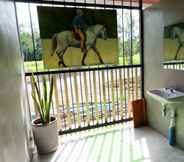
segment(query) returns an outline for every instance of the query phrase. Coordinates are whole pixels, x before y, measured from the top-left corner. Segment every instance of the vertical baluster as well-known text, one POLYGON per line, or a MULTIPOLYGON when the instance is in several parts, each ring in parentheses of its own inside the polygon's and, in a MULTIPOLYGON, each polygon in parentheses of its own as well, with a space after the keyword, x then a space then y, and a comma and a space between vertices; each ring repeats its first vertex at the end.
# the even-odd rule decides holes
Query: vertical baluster
POLYGON ((67 76, 66 75, 68 74, 64 73, 64 87, 65 91, 64 89, 65 94, 64 98, 65 96, 65 102, 67 113, 66 115, 67 119, 67 125, 70 129, 71 127, 72 121, 71 120, 71 116, 70 107, 69 100, 68 96, 69 98, 68 93, 68 89, 67 80, 67 76))
POLYGON ((105 117, 105 122, 107 122, 107 111, 106 102, 107 104, 106 99, 106 91, 105 78, 105 73, 103 69, 102 74, 102 80, 103 88, 102 86, 103 90, 103 93, 102 106, 103 113, 105 117))
POLYGON ((139 92, 139 97, 141 97, 141 81, 142 83, 141 76, 141 68, 139 67, 138 82, 139 92))
POLYGON ((74 124, 75 129, 76 127, 76 121, 75 114, 76 110, 75 107, 76 107, 74 103, 73 89, 73 84, 72 80, 73 76, 73 73, 69 73, 69 77, 70 89, 71 103, 72 107, 71 106, 72 111, 71 115, 72 113, 72 120, 73 118, 72 122, 73 120, 72 125, 74 124))
POLYGON ((124 106, 124 112, 125 112, 124 116, 126 119, 127 115, 127 99, 128 101, 127 92, 128 86, 127 81, 126 72, 126 68, 123 68, 123 78, 124 92, 125 101, 124 106))
POLYGON ((111 92, 112 106, 112 115, 114 122, 116 119, 115 106, 114 102, 115 104, 115 100, 114 91, 115 93, 114 88, 114 77, 113 70, 110 70, 111 78, 111 92))
POLYGON ((131 97, 130 88, 131 88, 130 83, 130 68, 127 68, 127 78, 128 92, 128 103, 131 99, 131 97))
POLYGON ((80 108, 79 99, 78 91, 79 93, 78 86, 77 77, 77 73, 74 73, 74 80, 75 94, 76 99, 77 111, 77 119, 79 127, 81 126, 80 112, 80 108))
MULTIPOLYGON (((100 103, 98 109, 99 109, 100 107, 100 123, 104 122, 103 121, 103 112, 102 107, 103 109, 102 104, 103 106, 102 99, 102 93, 101 80, 102 80, 101 77, 100 73, 101 73, 98 69, 98 81, 99 85, 98 83, 99 93, 99 98, 100 102, 98 103, 100 103)), ((98 110, 98 111, 99 111, 99 110, 98 110)))
MULTIPOLYGON (((61 80, 61 74, 59 74, 60 90, 61 94, 62 105, 61 103, 62 107, 62 110, 63 114, 61 115, 64 115, 60 117, 63 118, 64 124, 64 128, 66 131, 66 126, 67 128, 66 123, 67 125, 66 120, 66 113, 65 109, 64 96, 63 97, 64 92, 61 80)), ((62 122, 61 125, 61 131, 63 129, 62 126, 62 122)))
POLYGON ((95 105, 95 109, 96 109, 95 113, 96 115, 95 116, 97 124, 99 123, 99 119, 98 106, 97 92, 96 81, 96 73, 97 72, 93 71, 93 90, 95 105))
MULTIPOLYGON (((92 115, 91 113, 92 117, 92 121, 94 126, 96 122, 95 111, 94 106, 95 106, 93 98, 94 98, 93 87, 92 89, 93 84, 92 86, 93 82, 92 81, 93 74, 92 76, 93 72, 91 75, 91 71, 88 72, 89 76, 88 74, 89 78, 89 89, 90 95, 91 107, 91 111, 92 115)), ((94 78, 93 79, 94 81, 94 78)))
POLYGON ((135 78, 136 82, 135 80, 136 91, 135 89, 136 93, 136 100, 138 97, 138 77, 137 68, 135 68, 135 78))
MULTIPOLYGON (((80 124, 84 124, 80 126, 85 126, 85 120, 86 122, 85 116, 84 112, 85 114, 84 110, 84 106, 83 93, 84 87, 83 89, 82 82, 82 78, 81 78, 83 73, 81 71, 79 76, 80 86, 80 92, 81 100, 80 111, 82 108, 82 115, 83 123, 80 124)), ((81 119, 81 121, 82 121, 82 120, 81 119)))
POLYGON ((88 84, 87 80, 87 76, 86 73, 88 72, 84 72, 84 84, 85 98, 85 103, 86 101, 85 105, 87 116, 87 122, 89 126, 90 124, 90 114, 89 107, 88 94, 88 87, 87 82, 88 84))
POLYGON ((129 97, 129 85, 128 72, 128 68, 125 68, 124 71, 124 77, 125 91, 125 118, 129 117, 127 115, 127 107, 128 109, 127 105, 128 107, 129 97))
POLYGON ((112 106, 111 101, 111 97, 110 88, 111 90, 110 83, 110 78, 109 74, 110 70, 109 69, 106 71, 107 75, 107 87, 108 91, 107 89, 108 101, 108 106, 107 104, 108 108, 108 118, 111 122, 111 113, 112 107, 111 109, 112 106))
POLYGON ((135 93, 134 95, 135 92, 134 81, 134 68, 132 66, 131 71, 131 93, 132 97, 131 97, 133 101, 135 97, 135 93))
POLYGON ((120 108, 119 99, 119 93, 118 88, 119 90, 119 85, 120 81, 118 84, 118 71, 119 70, 115 69, 115 80, 116 84, 115 89, 116 93, 116 97, 115 102, 116 100, 115 104, 116 102, 115 107, 116 105, 116 110, 117 120, 119 120, 120 116, 120 110, 119 106, 120 108))
POLYGON ((60 108, 59 101, 58 91, 57 82, 57 76, 54 76, 54 80, 53 84, 54 92, 55 102, 56 106, 55 104, 56 110, 57 114, 56 112, 57 120, 57 125, 60 130, 61 126, 61 120, 60 116, 61 116, 60 110, 59 106, 60 108))
POLYGON ((124 107, 123 102, 125 93, 124 95, 124 87, 122 75, 122 69, 119 69, 119 74, 120 80, 119 78, 120 82, 119 81, 120 85, 120 111, 121 119, 123 119, 124 111, 124 107))

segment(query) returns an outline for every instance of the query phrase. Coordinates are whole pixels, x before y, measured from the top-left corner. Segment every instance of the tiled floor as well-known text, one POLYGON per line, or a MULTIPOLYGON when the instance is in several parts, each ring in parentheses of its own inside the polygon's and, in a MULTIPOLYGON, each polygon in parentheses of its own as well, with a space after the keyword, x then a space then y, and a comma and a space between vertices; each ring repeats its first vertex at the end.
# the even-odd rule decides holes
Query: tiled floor
POLYGON ((184 151, 174 147, 169 146, 166 138, 147 127, 136 129, 133 128, 132 123, 128 123, 130 124, 119 125, 87 131, 82 133, 75 134, 61 137, 61 144, 56 152, 48 155, 43 155, 39 157, 35 156, 34 162, 184 162, 184 151))

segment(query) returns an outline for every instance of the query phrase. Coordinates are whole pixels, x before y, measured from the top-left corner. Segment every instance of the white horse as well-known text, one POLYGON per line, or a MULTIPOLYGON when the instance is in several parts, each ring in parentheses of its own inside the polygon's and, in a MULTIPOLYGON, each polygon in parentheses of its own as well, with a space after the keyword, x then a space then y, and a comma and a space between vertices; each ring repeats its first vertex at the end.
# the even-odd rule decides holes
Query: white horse
POLYGON ((172 31, 172 35, 173 39, 176 39, 177 38, 179 45, 176 51, 176 53, 174 59, 176 60, 180 51, 183 46, 184 48, 184 30, 183 30, 178 27, 174 27, 172 31))
MULTIPOLYGON (((65 68, 66 66, 66 65, 64 61, 64 55, 66 51, 69 47, 73 47, 80 48, 80 41, 76 40, 72 31, 65 31, 55 34, 54 35, 52 38, 52 51, 51 56, 55 53, 56 53, 59 59, 58 65, 60 66, 62 64, 65 68)), ((85 59, 89 50, 90 49, 91 49, 95 52, 98 57, 100 62, 103 63, 103 61, 96 47, 97 38, 102 37, 100 38, 106 39, 106 28, 102 25, 97 24, 97 25, 90 26, 86 31, 85 33, 86 35, 86 42, 85 40, 86 50, 83 52, 82 65, 85 65, 85 59)))

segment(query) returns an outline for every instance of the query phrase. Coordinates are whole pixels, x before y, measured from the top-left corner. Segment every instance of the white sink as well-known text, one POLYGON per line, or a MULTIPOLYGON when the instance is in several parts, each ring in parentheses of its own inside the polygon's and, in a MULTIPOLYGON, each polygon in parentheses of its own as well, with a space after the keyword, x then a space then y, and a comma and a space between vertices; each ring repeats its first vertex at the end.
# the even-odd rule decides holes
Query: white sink
POLYGON ((168 100, 171 99, 175 99, 180 97, 184 97, 184 93, 176 90, 175 89, 167 88, 163 88, 159 89, 153 90, 148 91, 153 94, 161 97, 168 100))

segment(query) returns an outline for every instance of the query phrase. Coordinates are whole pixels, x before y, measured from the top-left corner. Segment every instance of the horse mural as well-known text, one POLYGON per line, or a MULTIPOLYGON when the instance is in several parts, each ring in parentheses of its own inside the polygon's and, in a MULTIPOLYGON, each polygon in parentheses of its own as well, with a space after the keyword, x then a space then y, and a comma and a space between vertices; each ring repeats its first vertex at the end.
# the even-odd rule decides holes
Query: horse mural
MULTIPOLYGON (((64 55, 67 49, 70 47, 80 48, 80 41, 75 39, 75 38, 72 31, 64 31, 53 35, 52 40, 52 51, 51 56, 52 56, 56 53, 59 59, 58 65, 60 66, 62 64, 65 68, 66 66, 66 65, 64 61, 64 55)), ((102 58, 97 48, 96 47, 97 38, 101 38, 100 37, 105 40, 107 39, 106 34, 106 29, 103 25, 97 24, 98 25, 89 26, 85 32, 86 36, 85 47, 86 45, 86 50, 82 51, 83 55, 81 63, 83 65, 85 65, 85 60, 88 53, 89 49, 92 49, 96 54, 101 64, 103 62, 102 58)))
POLYGON ((177 60, 178 55, 182 47, 184 47, 184 30, 183 30, 178 27, 174 27, 172 31, 172 38, 175 39, 177 38, 179 44, 177 49, 176 52, 174 59, 175 60, 177 60))

